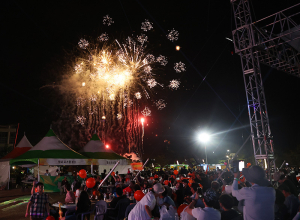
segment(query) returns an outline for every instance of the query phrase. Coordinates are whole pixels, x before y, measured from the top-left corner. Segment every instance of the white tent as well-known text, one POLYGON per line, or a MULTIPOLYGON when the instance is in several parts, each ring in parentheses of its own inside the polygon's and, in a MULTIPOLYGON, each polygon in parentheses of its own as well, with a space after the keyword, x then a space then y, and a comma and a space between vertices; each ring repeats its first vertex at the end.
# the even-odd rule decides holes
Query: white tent
POLYGON ((9 161, 25 153, 29 150, 32 149, 32 146, 25 135, 25 133, 23 137, 16 147, 12 151, 2 158, 0 160, 0 187, 9 183, 10 179, 10 168, 9 161))

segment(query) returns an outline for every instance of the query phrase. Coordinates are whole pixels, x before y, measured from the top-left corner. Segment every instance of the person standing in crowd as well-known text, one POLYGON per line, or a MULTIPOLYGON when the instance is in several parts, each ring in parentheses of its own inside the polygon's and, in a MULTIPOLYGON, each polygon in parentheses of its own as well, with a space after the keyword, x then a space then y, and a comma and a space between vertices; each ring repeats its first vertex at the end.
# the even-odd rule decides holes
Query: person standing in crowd
POLYGON ((30 216, 31 220, 40 220, 44 219, 46 211, 47 211, 49 217, 50 211, 49 206, 48 195, 46 195, 43 191, 44 186, 43 183, 39 182, 36 184, 37 192, 33 194, 32 194, 27 206, 25 217, 27 218, 30 209, 30 216))
POLYGON ((187 179, 184 179, 182 180, 183 184, 183 195, 185 198, 191 196, 192 194, 190 187, 188 186, 188 182, 189 183, 187 179))
POLYGON ((65 191, 65 185, 68 184, 69 184, 69 183, 66 176, 65 176, 61 183, 61 187, 63 191, 64 193, 65 191))
POLYGON ((132 212, 129 213, 128 220, 150 220, 152 217, 152 213, 151 211, 155 208, 156 202, 156 198, 160 196, 164 191, 165 190, 163 186, 159 183, 158 183, 153 186, 153 190, 147 193, 135 206, 131 211, 132 212))
POLYGON ((282 191, 283 195, 285 196, 285 200, 284 203, 286 206, 288 210, 289 216, 290 214, 290 219, 294 219, 292 218, 297 214, 299 207, 299 201, 297 197, 291 193, 289 187, 284 184, 281 185, 277 188, 282 191))
POLYGON ((75 194, 75 202, 77 205, 78 201, 78 200, 82 191, 81 187, 81 183, 79 182, 78 181, 75 185, 75 191, 76 189, 75 194))
POLYGON ((48 170, 49 169, 47 169, 45 174, 43 175, 47 176, 51 176, 51 175, 48 170))
POLYGON ((177 182, 176 185, 176 189, 175 193, 176 197, 176 202, 177 206, 179 206, 184 202, 183 189, 183 184, 179 182, 177 182))
POLYGON ((199 195, 197 192, 194 200, 193 198, 193 200, 185 210, 185 212, 186 212, 198 220, 219 220, 221 219, 221 215, 219 211, 213 208, 217 199, 216 193, 212 189, 208 189, 205 193, 204 191, 203 200, 203 202, 205 206, 205 208, 199 208, 201 207, 195 208, 195 205, 197 201, 199 199, 199 195))
POLYGON ((291 193, 297 197, 298 197, 298 192, 297 188, 293 182, 289 179, 287 178, 285 174, 282 174, 279 179, 278 182, 280 185, 284 185, 288 187, 291 193))
MULTIPOLYGON (((189 203, 191 203, 196 197, 197 192, 199 185, 195 183, 192 183, 191 188, 192 195, 191 196, 187 201, 189 203)), ((202 198, 199 198, 200 195, 202 195, 202 191, 201 194, 197 193, 199 194, 198 197, 198 199, 195 204, 194 207, 197 208, 199 207, 204 208, 205 206, 202 200, 200 199, 202 198)))
POLYGON ((238 220, 242 220, 242 217, 236 210, 232 209, 233 205, 234 205, 234 201, 232 197, 231 196, 227 194, 224 194, 220 196, 219 201, 220 207, 222 211, 221 214, 221 220, 230 220, 234 219, 238 220), (241 218, 238 218, 239 217, 241 218))
POLYGON ((250 187, 245 187, 239 190, 238 187, 239 176, 240 176, 239 172, 233 174, 235 178, 232 186, 232 195, 237 198, 238 201, 244 200, 243 212, 244 220, 274 220, 275 193, 275 189, 271 187, 267 187, 271 184, 268 181, 265 176, 265 171, 259 166, 255 165, 248 168, 243 168, 242 172, 247 181, 253 185, 250 187))
POLYGON ((113 199, 110 204, 109 203, 110 208, 115 208, 119 200, 128 198, 125 196, 127 195, 123 195, 123 192, 121 187, 117 187, 119 188, 116 188, 116 193, 117 197, 113 198, 113 199))
POLYGON ((276 189, 276 193, 275 208, 275 219, 278 220, 284 220, 289 219, 288 209, 284 203, 285 201, 285 197, 282 192, 278 189, 276 189))

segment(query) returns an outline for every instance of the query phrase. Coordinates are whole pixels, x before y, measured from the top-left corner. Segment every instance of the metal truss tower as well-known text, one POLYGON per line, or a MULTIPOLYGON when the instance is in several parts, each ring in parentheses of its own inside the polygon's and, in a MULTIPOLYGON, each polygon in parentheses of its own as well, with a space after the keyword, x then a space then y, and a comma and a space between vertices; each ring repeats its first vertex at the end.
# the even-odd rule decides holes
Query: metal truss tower
POLYGON ((299 51, 295 48, 296 40, 300 38, 300 27, 291 19, 300 15, 299 8, 300 4, 291 7, 255 22, 252 22, 249 0, 231 0, 234 14, 236 29, 232 31, 235 53, 240 55, 246 93, 248 108, 248 113, 250 122, 253 150, 256 164, 263 166, 267 163, 268 176, 271 180, 271 173, 276 169, 275 162, 273 144, 270 127, 266 102, 261 73, 260 63, 264 64, 295 76, 300 77, 300 64, 299 60, 300 56, 299 51), (288 10, 294 14, 287 16, 285 15, 288 10))

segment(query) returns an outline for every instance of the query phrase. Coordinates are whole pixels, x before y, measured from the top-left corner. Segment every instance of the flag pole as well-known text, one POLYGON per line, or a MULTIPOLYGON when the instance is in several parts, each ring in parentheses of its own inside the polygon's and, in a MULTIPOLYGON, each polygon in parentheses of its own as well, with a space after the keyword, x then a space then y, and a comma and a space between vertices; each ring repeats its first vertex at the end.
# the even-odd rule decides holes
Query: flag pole
MULTIPOLYGON (((144 170, 145 165, 148 163, 149 159, 150 158, 148 158, 143 165, 142 169, 143 168, 144 170)), ((135 180, 140 173, 142 171, 140 170, 136 175, 133 180, 135 180)))

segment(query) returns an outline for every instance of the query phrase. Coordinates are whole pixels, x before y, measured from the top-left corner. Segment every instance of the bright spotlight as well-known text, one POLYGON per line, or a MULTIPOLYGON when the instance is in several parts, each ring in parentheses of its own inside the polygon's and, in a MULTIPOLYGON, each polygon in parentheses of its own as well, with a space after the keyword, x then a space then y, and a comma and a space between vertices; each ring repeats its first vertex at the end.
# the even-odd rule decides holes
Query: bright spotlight
POLYGON ((109 145, 106 145, 106 148, 109 148, 109 145))
POLYGON ((201 133, 199 136, 199 140, 204 143, 208 142, 210 140, 210 136, 206 133, 201 133))
POLYGON ((176 46, 176 50, 179 51, 180 50, 180 46, 176 46))
POLYGON ((141 122, 144 123, 144 118, 141 118, 141 122))

